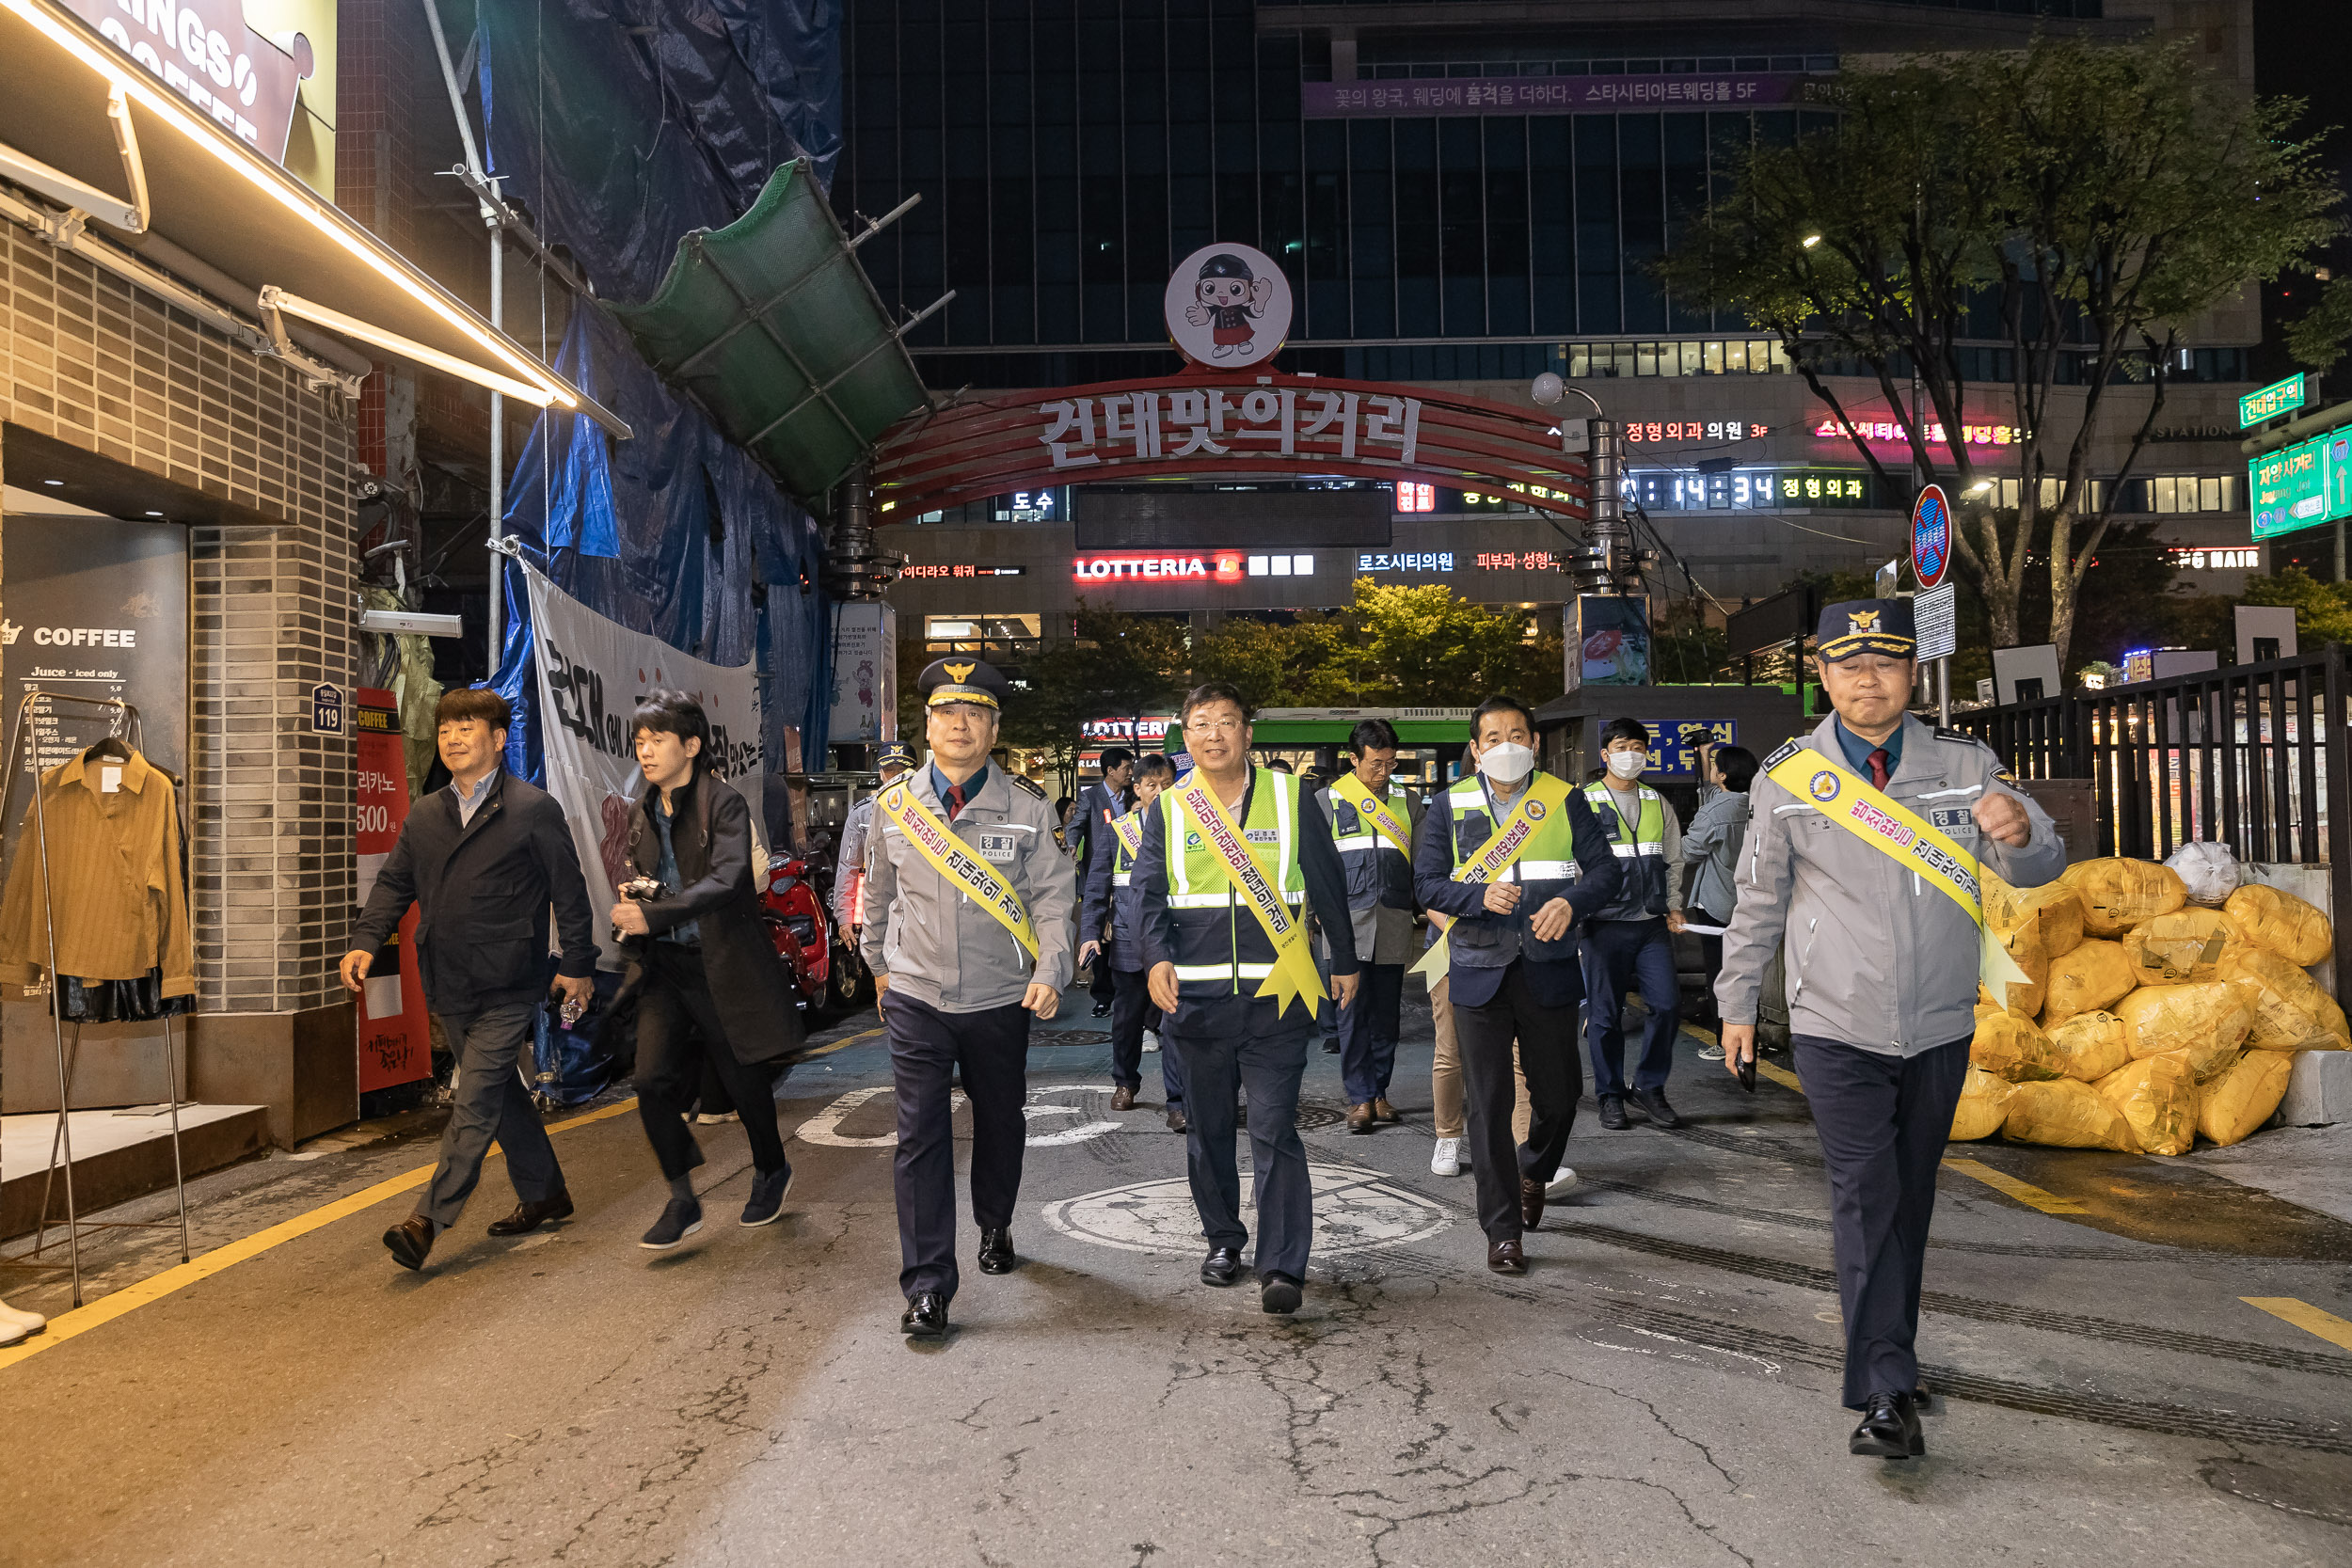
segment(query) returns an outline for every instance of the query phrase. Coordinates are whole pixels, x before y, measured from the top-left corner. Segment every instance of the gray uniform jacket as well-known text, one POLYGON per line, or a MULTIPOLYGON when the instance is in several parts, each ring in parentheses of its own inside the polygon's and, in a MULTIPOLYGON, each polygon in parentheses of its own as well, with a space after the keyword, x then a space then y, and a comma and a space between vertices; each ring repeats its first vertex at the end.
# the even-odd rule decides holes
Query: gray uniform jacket
POLYGON ((1708 924, 1724 924, 1736 903, 1735 879, 1743 850, 1752 802, 1748 794, 1724 788, 1708 799, 1698 810, 1681 840, 1685 863, 1696 864, 1687 903, 1703 914, 1708 924))
MULTIPOLYGON (((1784 940, 1790 1029, 1879 1053, 1911 1056, 1972 1036, 1979 982, 1979 936, 1972 918, 1947 895, 1759 771, 1751 787, 1752 817, 1739 871, 1737 908, 1724 942, 1724 967, 1715 990, 1725 1023, 1754 1023, 1765 970, 1784 940)), ((2066 849, 2048 814, 2016 789, 1995 753, 1972 736, 1934 729, 1907 715, 1900 758, 1885 791, 2015 886, 2037 886, 2054 879, 2065 866, 2066 849), (2028 845, 2010 848, 1980 833, 1969 810, 1986 792, 2007 794, 2024 805, 2032 829, 2028 845)), ((1830 719, 1798 743, 1847 768, 1830 719)))
POLYGON ((838 929, 846 936, 854 923, 853 896, 857 876, 864 868, 874 809, 874 799, 870 794, 853 806, 845 822, 836 855, 832 906, 838 929))
MULTIPOLYGON (((922 857, 898 827, 877 811, 868 840, 862 955, 873 974, 888 978, 891 989, 950 1014, 1018 1005, 1032 979, 1060 990, 1071 981, 1078 896, 1074 866, 1054 840, 1052 809, 1043 800, 1009 784, 1001 768, 992 763, 982 787, 949 827, 1016 890, 1030 916, 1041 947, 1033 971, 1027 952, 993 915, 922 857)), ((907 780, 920 800, 945 822, 947 816, 933 787, 929 756, 907 780)))

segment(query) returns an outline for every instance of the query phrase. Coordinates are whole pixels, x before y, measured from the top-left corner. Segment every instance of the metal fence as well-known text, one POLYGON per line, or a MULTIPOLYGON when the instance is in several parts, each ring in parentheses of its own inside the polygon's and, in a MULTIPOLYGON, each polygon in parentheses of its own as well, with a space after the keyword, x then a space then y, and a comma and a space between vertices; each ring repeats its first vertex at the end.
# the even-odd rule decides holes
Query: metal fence
POLYGON ((2165 859, 2184 843, 2203 838, 2226 844, 2243 861, 2327 866, 2329 870, 2340 996, 2352 974, 2352 859, 2335 824, 2352 824, 2352 759, 2347 758, 2345 650, 2332 643, 2312 654, 1984 709, 1955 717, 1955 723, 1989 743, 2022 779, 2091 779, 2097 810, 2097 854, 2165 859))

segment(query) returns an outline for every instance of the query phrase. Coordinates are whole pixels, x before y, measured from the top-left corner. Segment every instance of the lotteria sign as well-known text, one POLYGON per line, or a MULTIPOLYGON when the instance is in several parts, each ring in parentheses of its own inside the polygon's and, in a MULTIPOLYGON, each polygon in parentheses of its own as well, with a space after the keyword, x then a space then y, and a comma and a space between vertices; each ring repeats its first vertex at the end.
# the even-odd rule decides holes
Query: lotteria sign
POLYGON ((1198 582, 1238 583, 1247 578, 1244 553, 1236 550, 1201 553, 1170 553, 1141 551, 1110 551, 1079 555, 1073 559, 1073 581, 1081 585, 1140 582, 1198 582))

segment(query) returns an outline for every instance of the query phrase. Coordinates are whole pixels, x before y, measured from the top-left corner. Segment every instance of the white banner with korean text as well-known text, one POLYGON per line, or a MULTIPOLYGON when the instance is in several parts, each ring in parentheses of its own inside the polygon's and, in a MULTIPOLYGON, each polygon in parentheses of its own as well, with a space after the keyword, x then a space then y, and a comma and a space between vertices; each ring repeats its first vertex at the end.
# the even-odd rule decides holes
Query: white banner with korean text
POLYGON ((599 967, 617 971, 623 963, 606 917, 626 873, 628 816, 645 784, 635 760, 629 717, 638 701, 659 688, 682 691, 702 705, 710 721, 713 767, 749 802, 755 836, 762 820, 763 774, 755 663, 723 668, 692 657, 648 635, 629 630, 579 603, 528 563, 519 563, 526 577, 537 666, 545 784, 565 812, 586 879, 599 950, 599 967))

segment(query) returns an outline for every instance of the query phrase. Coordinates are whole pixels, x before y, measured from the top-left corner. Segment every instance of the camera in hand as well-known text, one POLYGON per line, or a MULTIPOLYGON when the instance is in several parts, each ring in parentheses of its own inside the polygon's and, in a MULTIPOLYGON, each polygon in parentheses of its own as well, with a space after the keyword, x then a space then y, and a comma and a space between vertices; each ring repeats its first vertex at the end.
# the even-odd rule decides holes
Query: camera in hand
MULTIPOLYGON (((657 878, 640 877, 618 883, 616 891, 623 898, 641 903, 654 901, 669 896, 674 890, 657 878)), ((615 943, 626 943, 633 939, 616 927, 612 929, 612 937, 615 943)))

